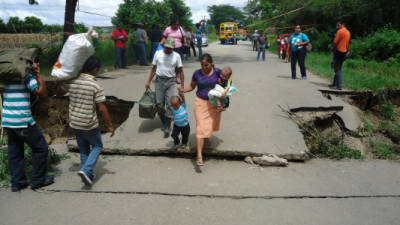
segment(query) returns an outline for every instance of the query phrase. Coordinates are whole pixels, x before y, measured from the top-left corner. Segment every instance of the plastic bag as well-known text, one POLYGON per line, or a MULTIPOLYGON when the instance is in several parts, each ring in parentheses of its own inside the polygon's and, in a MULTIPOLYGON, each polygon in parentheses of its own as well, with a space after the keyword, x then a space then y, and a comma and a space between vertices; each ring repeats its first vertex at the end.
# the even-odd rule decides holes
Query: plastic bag
POLYGON ((97 32, 91 27, 87 33, 76 34, 69 36, 63 47, 60 55, 56 63, 53 68, 51 75, 60 79, 70 79, 78 76, 84 64, 88 58, 94 54, 94 47, 92 43, 92 37, 98 37, 97 32))

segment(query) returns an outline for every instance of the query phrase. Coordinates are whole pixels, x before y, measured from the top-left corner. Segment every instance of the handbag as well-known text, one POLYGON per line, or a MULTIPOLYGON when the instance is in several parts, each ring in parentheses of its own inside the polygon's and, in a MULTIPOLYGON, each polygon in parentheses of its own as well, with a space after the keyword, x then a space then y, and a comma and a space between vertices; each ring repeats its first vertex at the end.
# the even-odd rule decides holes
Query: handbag
POLYGON ((150 119, 154 119, 156 112, 156 96, 155 92, 154 92, 149 89, 145 91, 143 95, 139 101, 139 117, 144 118, 150 119))
POLYGON ((309 52, 312 50, 312 44, 310 42, 305 46, 308 53, 309 52))

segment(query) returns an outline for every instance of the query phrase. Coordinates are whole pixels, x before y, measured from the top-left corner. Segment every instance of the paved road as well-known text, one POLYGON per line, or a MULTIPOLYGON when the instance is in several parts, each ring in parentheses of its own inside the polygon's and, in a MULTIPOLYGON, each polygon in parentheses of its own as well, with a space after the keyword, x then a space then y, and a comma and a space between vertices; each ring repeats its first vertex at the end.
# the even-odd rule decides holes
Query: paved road
MULTIPOLYGON (((114 225, 137 224, 188 225, 220 224, 239 225, 247 224, 302 225, 340 224, 369 225, 383 224, 398 225, 400 220, 400 162, 382 161, 352 161, 311 160, 304 163, 290 163, 287 168, 273 167, 263 168, 246 164, 242 161, 231 161, 206 157, 206 166, 200 170, 191 156, 186 158, 131 156, 102 156, 95 170, 97 181, 92 189, 83 188, 76 173, 79 168, 79 154, 68 153, 71 157, 57 166, 60 173, 54 184, 36 192, 25 190, 19 193, 13 193, 5 189, 0 190, 0 225, 66 225, 85 224, 114 225)), ((215 148, 220 152, 228 152, 298 154, 305 150, 305 145, 297 126, 279 111, 278 104, 288 108, 321 106, 326 107, 334 106, 341 101, 326 101, 317 90, 327 82, 311 75, 308 81, 290 80, 288 64, 279 62, 273 55, 267 55, 267 62, 254 62, 254 54, 248 45, 242 43, 238 46, 227 46, 211 45, 207 50, 215 56, 217 66, 231 65, 234 70, 234 81, 240 90, 232 99, 232 106, 223 116, 222 132, 216 133, 215 140, 221 140, 215 148)), ((134 108, 125 124, 118 129, 116 139, 123 142, 110 142, 115 139, 106 139, 108 148, 124 147, 129 150, 141 149, 151 153, 169 145, 169 140, 163 139, 156 122, 139 119, 134 108)), ((101 81, 108 94, 127 100, 137 100, 142 92, 149 68, 131 66, 131 69, 106 74, 109 78, 101 81)), ((199 67, 198 62, 185 63, 187 83, 193 70, 199 67)), ((60 154, 68 152, 65 145, 54 146, 60 154)), ((192 107, 193 99, 191 95, 188 106, 192 107)))
MULTIPOLYGON (((340 224, 363 225, 397 225, 400 220, 400 166, 399 162, 381 161, 352 161, 311 160, 304 163, 292 163, 286 168, 272 167, 264 168, 251 166, 241 161, 233 161, 210 159, 206 160, 207 166, 200 171, 194 165, 194 160, 183 158, 128 156, 102 156, 96 168, 97 181, 92 189, 83 188, 76 173, 79 168, 79 154, 69 153, 72 157, 62 162, 58 167, 62 174, 56 178, 56 183, 39 191, 24 190, 20 193, 13 193, 8 190, 0 190, 0 225, 73 225, 80 224, 113 225, 137 224, 150 225, 184 225, 188 224, 199 225, 239 225, 246 224, 303 225, 340 224)), ((56 151, 67 152, 64 146, 60 146, 56 151)))
MULTIPOLYGON (((231 105, 228 110, 223 113, 220 132, 216 132, 211 139, 212 145, 210 150, 206 151, 205 155, 209 154, 226 156, 236 155, 243 156, 273 153, 288 159, 305 159, 307 149, 301 133, 297 125, 282 112, 278 105, 288 109, 328 107, 348 105, 339 99, 329 100, 318 91, 322 87, 327 87, 327 81, 315 76, 309 75, 309 80, 305 81, 299 79, 295 80, 290 79, 290 65, 277 59, 276 55, 268 54, 266 62, 256 62, 256 53, 251 50, 250 42, 241 42, 237 46, 213 44, 205 48, 205 52, 210 53, 214 58, 216 67, 232 66, 233 72, 233 81, 240 91, 231 96, 231 105)), ((169 153, 173 145, 171 137, 164 140, 159 119, 151 120, 142 119, 138 117, 138 110, 137 106, 131 110, 128 120, 118 128, 114 137, 110 139, 106 134, 103 138, 106 150, 122 151, 126 153, 154 154, 169 153)), ((106 91, 107 95, 112 95, 122 99, 138 101, 144 90, 144 85, 148 77, 150 67, 139 67, 135 66, 125 70, 121 70, 103 75, 109 78, 100 80, 106 91)), ((189 141, 193 153, 195 149, 195 138, 194 101, 195 92, 187 93, 188 109, 192 133, 189 141)), ((184 63, 185 83, 189 85, 194 70, 201 68, 199 62, 194 60, 184 63)), ((354 114, 351 110, 347 114, 352 118, 354 114)))

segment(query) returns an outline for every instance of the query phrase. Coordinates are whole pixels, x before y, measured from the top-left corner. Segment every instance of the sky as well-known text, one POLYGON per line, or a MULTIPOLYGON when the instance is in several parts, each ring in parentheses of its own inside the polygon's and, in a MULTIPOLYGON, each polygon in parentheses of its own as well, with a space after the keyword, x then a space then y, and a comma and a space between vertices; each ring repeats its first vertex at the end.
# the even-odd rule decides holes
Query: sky
MULTIPOLYGON (((22 19, 28 16, 34 16, 40 18, 44 24, 63 24, 65 5, 66 0, 37 0, 40 5, 29 5, 27 0, 0 0, 0 18, 7 22, 9 17, 16 16, 22 19)), ((92 15, 77 11, 76 14, 75 19, 77 23, 83 23, 88 26, 107 26, 111 25, 111 17, 115 15, 119 4, 123 2, 123 0, 79 0, 79 10, 98 13, 105 16, 92 15)), ((192 12, 192 20, 196 23, 205 17, 207 19, 209 18, 207 10, 207 6, 213 5, 228 4, 240 8, 244 7, 248 0, 184 0, 186 5, 190 7, 192 12)))

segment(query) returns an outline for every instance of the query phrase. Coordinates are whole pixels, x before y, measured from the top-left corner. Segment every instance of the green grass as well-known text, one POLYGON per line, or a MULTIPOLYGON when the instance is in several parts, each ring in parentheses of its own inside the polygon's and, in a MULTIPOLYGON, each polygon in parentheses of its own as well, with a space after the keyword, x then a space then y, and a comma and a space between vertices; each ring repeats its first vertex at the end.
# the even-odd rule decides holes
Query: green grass
POLYGON ((381 142, 376 141, 378 142, 371 142, 371 144, 373 148, 373 152, 376 156, 377 158, 382 159, 387 159, 391 160, 396 158, 396 152, 391 146, 381 142))
POLYGON ((363 157, 360 151, 353 149, 350 148, 344 145, 344 143, 337 137, 333 137, 326 140, 320 139, 314 140, 313 145, 311 152, 315 157, 320 158, 339 159, 343 159, 347 158, 352 159, 363 159, 363 157))
MULTIPOLYGON (((0 140, 1 147, 0 148, 0 188, 8 187, 10 184, 10 180, 11 178, 9 173, 8 164, 8 158, 7 143, 6 139, 1 139, 3 140, 0 140)), ((57 164, 63 160, 69 158, 69 155, 65 154, 58 154, 54 149, 50 148, 49 150, 48 161, 48 174, 51 175, 58 175, 57 169, 56 171, 52 166, 57 164)), ((26 145, 24 146, 25 156, 25 170, 28 177, 32 168, 32 152, 30 148, 26 145)))
MULTIPOLYGON (((385 62, 381 63, 374 61, 369 61, 361 59, 349 59, 344 62, 342 69, 343 79, 343 85, 345 88, 359 90, 372 90, 377 91, 383 88, 398 88, 400 85, 400 64, 385 62)), ((334 73, 333 69, 331 67, 331 54, 326 52, 320 52, 312 51, 307 53, 306 62, 306 68, 315 74, 331 79, 333 79, 334 73)), ((277 47, 274 36, 268 36, 271 44, 270 51, 275 54, 277 53, 277 47)))
POLYGON ((219 36, 214 32, 212 33, 208 33, 207 35, 208 39, 208 43, 210 44, 219 40, 219 36))

